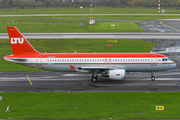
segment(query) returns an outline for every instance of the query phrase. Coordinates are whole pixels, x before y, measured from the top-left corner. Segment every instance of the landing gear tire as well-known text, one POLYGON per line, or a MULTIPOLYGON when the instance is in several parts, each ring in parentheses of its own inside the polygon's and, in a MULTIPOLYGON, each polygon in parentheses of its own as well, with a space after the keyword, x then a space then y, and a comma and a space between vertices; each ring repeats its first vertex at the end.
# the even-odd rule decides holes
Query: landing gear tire
POLYGON ((155 77, 153 75, 151 78, 152 81, 155 81, 155 77))
POLYGON ((151 74, 151 80, 154 81, 155 81, 155 77, 152 71, 151 74))
POLYGON ((92 77, 91 81, 92 79, 92 82, 97 82, 97 77, 99 76, 95 76, 95 78, 93 73, 92 77))
POLYGON ((92 82, 97 82, 97 77, 92 77, 92 82))

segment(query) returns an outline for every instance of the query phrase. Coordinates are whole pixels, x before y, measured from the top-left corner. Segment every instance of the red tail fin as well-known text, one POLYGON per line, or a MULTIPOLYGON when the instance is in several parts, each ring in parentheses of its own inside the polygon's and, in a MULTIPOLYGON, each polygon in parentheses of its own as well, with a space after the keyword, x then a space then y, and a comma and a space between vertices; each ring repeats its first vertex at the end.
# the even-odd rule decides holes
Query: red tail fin
POLYGON ((12 50, 14 55, 25 54, 36 54, 38 53, 31 45, 26 39, 19 31, 16 27, 12 26, 7 26, 8 36, 9 34, 9 39, 11 44, 12 50))

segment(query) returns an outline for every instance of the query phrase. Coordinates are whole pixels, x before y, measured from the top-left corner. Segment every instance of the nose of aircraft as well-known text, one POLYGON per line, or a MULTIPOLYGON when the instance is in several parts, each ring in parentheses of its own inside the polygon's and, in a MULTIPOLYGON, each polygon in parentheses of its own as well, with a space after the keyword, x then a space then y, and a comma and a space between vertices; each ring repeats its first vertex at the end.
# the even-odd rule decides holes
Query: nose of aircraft
POLYGON ((175 62, 173 65, 173 69, 174 68, 177 66, 175 62))
POLYGON ((171 69, 175 68, 177 66, 175 62, 174 61, 172 65, 171 63, 171 69))

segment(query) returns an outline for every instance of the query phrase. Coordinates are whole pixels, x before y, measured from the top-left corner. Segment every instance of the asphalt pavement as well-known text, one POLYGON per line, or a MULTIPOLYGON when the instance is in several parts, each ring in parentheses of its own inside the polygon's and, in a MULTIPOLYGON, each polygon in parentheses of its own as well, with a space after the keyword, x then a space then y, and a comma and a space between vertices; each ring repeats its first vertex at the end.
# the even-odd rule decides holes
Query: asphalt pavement
POLYGON ((119 81, 111 80, 108 78, 102 78, 100 75, 97 82, 91 82, 91 74, 68 73, 52 72, 18 72, 1 72, 0 75, 0 91, 3 92, 57 92, 109 92, 130 91, 180 91, 180 65, 178 65, 176 69, 171 70, 167 71, 159 72, 154 73, 156 79, 155 81, 151 81, 150 76, 151 78, 151 73, 147 72, 138 72, 126 73, 126 79, 122 81, 119 81))

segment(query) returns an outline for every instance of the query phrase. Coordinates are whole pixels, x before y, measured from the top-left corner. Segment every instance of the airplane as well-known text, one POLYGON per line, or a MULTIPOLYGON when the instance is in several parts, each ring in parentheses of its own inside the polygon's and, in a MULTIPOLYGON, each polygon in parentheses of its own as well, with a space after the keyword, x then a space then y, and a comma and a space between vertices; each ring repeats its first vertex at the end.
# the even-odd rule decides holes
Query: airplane
POLYGON ((164 71, 172 69, 176 67, 176 63, 172 61, 167 57, 163 55, 159 54, 151 53, 41 53, 35 50, 32 46, 26 39, 19 31, 15 26, 7 26, 7 29, 12 49, 13 55, 5 56, 4 55, 4 60, 12 62, 18 64, 45 70, 64 72, 80 72, 91 73, 92 75, 92 79, 91 77, 92 82, 96 82, 98 78, 99 75, 101 74, 102 77, 108 77, 113 80, 124 80, 126 75, 126 72, 151 72, 151 80, 154 81, 155 79, 154 72, 159 71, 164 71))

